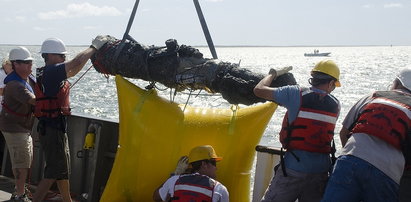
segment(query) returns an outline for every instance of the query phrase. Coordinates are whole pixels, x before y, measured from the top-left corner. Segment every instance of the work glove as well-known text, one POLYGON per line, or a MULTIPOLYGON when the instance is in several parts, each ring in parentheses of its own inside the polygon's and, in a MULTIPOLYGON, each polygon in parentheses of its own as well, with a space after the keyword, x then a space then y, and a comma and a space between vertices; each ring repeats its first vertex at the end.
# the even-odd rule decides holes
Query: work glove
POLYGON ((285 74, 291 70, 292 70, 293 67, 291 66, 286 66, 288 67, 284 67, 278 70, 276 70, 272 68, 269 70, 269 74, 273 75, 274 77, 275 78, 276 78, 284 74, 285 74))
POLYGON ((182 156, 179 160, 177 164, 176 168, 173 174, 175 175, 179 175, 184 174, 186 170, 188 167, 188 156, 182 156))
POLYGON ((102 46, 108 42, 108 38, 107 36, 109 35, 99 35, 94 39, 92 40, 92 44, 91 46, 95 48, 97 50, 99 50, 102 46))

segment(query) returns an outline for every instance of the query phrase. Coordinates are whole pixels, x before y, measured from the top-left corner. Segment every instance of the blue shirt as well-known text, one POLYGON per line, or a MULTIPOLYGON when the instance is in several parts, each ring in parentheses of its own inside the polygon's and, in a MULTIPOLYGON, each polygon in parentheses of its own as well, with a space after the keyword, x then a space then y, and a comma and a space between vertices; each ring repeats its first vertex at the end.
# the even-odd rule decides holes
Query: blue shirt
POLYGON ((43 72, 42 79, 42 83, 44 90, 44 94, 47 96, 56 96, 60 88, 61 84, 61 82, 67 79, 67 77, 65 69, 65 63, 58 63, 60 64, 49 65, 45 66, 43 72))
MULTIPOLYGON (((285 166, 290 169, 300 172, 309 173, 316 173, 327 172, 330 168, 331 164, 330 155, 328 154, 312 152, 309 152, 301 150, 293 150, 293 153, 299 158, 299 162, 290 152, 286 152, 284 159, 285 166)), ((287 86, 280 87, 275 89, 274 94, 274 101, 288 109, 287 110, 288 114, 288 119, 289 123, 295 120, 298 114, 300 108, 301 102, 301 91, 304 90, 297 85, 287 86)), ((327 93, 319 89, 313 87, 311 88, 314 92, 327 93)))

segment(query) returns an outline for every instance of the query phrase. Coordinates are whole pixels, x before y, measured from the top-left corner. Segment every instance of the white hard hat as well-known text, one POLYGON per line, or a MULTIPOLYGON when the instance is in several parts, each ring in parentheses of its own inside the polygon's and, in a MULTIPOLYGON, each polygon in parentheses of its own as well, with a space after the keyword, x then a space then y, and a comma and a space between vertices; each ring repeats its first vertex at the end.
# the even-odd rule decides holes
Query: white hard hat
POLYGON ((396 78, 399 80, 404 87, 411 91, 411 69, 403 69, 397 76, 396 78))
POLYGON ((29 52, 27 48, 23 47, 20 46, 20 47, 15 48, 10 51, 9 55, 9 59, 10 61, 21 60, 25 61, 29 60, 33 60, 33 57, 31 57, 31 53, 29 52))
POLYGON ((61 54, 65 54, 67 53, 65 45, 62 40, 61 40, 57 38, 47 38, 42 44, 41 48, 40 53, 44 53, 61 54))

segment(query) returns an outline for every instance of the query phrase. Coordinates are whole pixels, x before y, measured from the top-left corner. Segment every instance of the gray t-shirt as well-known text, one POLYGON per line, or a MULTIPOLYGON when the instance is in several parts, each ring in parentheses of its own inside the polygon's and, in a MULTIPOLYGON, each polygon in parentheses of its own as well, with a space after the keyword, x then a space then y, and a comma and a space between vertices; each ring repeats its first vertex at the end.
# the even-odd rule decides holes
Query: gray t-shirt
MULTIPOLYGON (((391 145, 380 139, 374 136, 369 135, 364 133, 355 133, 351 135, 341 153, 343 155, 352 155, 362 159, 373 165, 384 173, 397 183, 399 184, 403 171, 405 163, 403 153, 391 145)), ((368 95, 360 100, 351 108, 343 122, 343 126, 348 130, 357 118, 363 107, 372 100, 372 95, 368 95)))

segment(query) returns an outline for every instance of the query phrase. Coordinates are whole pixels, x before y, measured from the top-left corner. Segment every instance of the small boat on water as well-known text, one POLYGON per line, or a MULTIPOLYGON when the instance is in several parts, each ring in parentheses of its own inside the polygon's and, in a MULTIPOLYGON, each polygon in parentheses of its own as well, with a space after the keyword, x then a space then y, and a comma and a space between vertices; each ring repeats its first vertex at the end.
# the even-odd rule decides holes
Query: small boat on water
POLYGON ((332 53, 330 52, 325 52, 323 53, 316 52, 312 53, 304 53, 304 56, 309 57, 326 57, 330 55, 332 53))

